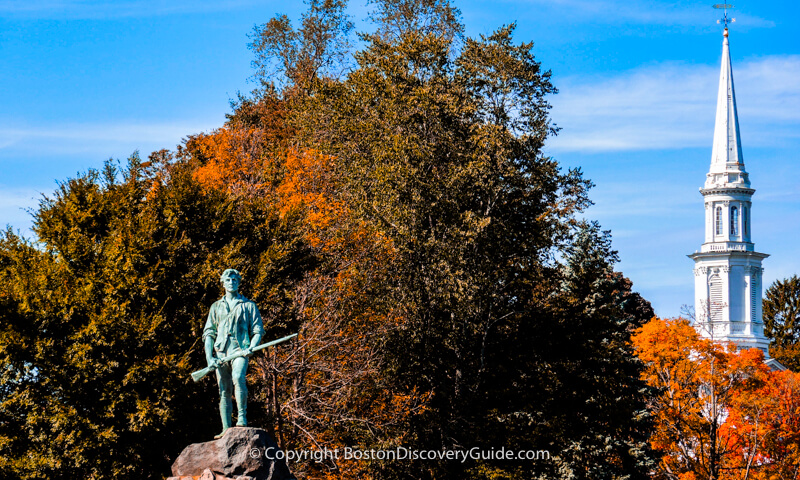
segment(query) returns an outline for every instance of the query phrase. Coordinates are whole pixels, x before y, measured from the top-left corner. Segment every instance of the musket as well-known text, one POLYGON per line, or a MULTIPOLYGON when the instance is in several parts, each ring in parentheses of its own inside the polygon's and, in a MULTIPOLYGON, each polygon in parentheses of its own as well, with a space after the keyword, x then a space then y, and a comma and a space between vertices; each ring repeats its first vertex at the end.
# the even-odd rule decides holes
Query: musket
MULTIPOLYGON (((245 351, 240 351, 238 352, 220 359, 213 364, 205 368, 191 373, 192 378, 196 383, 205 376, 218 368, 218 367, 235 359, 246 355, 245 351)), ((288 340, 299 335, 295 333, 282 338, 265 343, 252 348, 251 353, 270 347, 288 340)))

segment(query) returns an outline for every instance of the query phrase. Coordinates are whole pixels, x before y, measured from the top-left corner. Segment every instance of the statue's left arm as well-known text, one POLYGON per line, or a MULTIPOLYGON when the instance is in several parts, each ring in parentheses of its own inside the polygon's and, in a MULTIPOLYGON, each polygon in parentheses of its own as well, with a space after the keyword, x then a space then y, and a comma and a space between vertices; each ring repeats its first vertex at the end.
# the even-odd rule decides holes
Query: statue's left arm
POLYGON ((214 307, 212 304, 203 332, 202 336, 204 344, 204 350, 208 365, 212 365, 216 360, 214 353, 214 348, 213 346, 215 342, 217 334, 217 323, 215 320, 214 311, 214 307))
POLYGON ((264 334, 263 321, 259 309, 253 302, 252 306, 253 310, 252 315, 250 315, 250 324, 249 326, 251 338, 249 349, 251 349, 259 345, 264 334))

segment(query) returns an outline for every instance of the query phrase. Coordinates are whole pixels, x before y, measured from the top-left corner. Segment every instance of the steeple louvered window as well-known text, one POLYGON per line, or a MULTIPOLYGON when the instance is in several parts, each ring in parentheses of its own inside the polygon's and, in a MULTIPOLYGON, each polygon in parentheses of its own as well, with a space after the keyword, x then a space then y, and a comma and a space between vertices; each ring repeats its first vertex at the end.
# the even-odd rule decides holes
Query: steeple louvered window
POLYGON ((722 228, 723 230, 722 221, 722 207, 718 206, 717 206, 715 210, 715 234, 718 235, 722 235, 722 228))
MULTIPOLYGON (((716 274, 709 279, 709 302, 708 309, 709 319, 713 322, 719 322, 722 320, 723 308, 724 305, 723 298, 722 279, 716 274)), ((712 327, 713 332, 714 327, 712 327)))
POLYGON ((750 319, 752 323, 758 321, 757 314, 757 302, 760 302, 760 287, 758 283, 758 278, 754 273, 751 278, 750 291, 750 319))
POLYGON ((730 235, 735 236, 739 234, 738 232, 739 212, 738 207, 734 206, 730 210, 730 235))

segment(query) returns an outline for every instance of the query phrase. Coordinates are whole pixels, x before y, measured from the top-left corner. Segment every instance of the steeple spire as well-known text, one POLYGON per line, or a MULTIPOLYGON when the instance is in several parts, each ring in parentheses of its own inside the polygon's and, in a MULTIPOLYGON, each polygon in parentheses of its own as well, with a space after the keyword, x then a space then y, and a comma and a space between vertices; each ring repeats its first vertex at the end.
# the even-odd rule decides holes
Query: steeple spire
MULTIPOLYGON (((721 68, 717 104, 716 118, 711 163, 710 174, 739 173, 745 173, 742 183, 749 184, 744 168, 733 79, 728 40, 728 29, 724 28, 724 34, 721 68)), ((733 175, 732 178, 724 178, 724 183, 738 183, 733 175)), ((723 180, 723 177, 716 177, 717 180, 723 180)))
MULTIPOLYGON (((755 192, 751 187, 743 161, 728 41, 727 11, 732 5, 720 4, 713 7, 726 9, 722 59, 711 164, 704 186, 700 191, 704 198, 705 222, 705 240, 700 250, 689 256, 695 261, 695 297, 696 327, 701 335, 709 339, 733 342, 740 348, 758 348, 768 357, 769 340, 764 336, 761 305, 763 274, 762 261, 770 255, 757 252, 752 241, 752 197, 755 192)), ((767 360, 771 367, 777 369, 784 368, 773 360, 767 360)))

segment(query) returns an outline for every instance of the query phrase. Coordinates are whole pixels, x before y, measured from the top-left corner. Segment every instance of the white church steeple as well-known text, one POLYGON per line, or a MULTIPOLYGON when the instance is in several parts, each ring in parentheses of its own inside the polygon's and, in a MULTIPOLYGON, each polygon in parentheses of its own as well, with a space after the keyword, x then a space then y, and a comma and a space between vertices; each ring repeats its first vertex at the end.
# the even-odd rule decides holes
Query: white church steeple
POLYGON ((688 256, 695 261, 695 299, 696 327, 703 336, 717 340, 732 341, 742 348, 760 348, 768 358, 769 341, 763 334, 761 301, 762 283, 762 260, 769 255, 756 252, 752 240, 751 215, 752 197, 756 190, 751 189, 743 158, 728 40, 727 24, 724 33, 722 59, 711 163, 704 185, 700 191, 704 198, 705 212, 705 241, 698 252, 688 256))
POLYGON ((718 94, 715 129, 713 143, 710 174, 744 172, 744 166, 739 129, 732 70, 729 51, 728 32, 726 27, 724 34, 722 61, 718 94))

